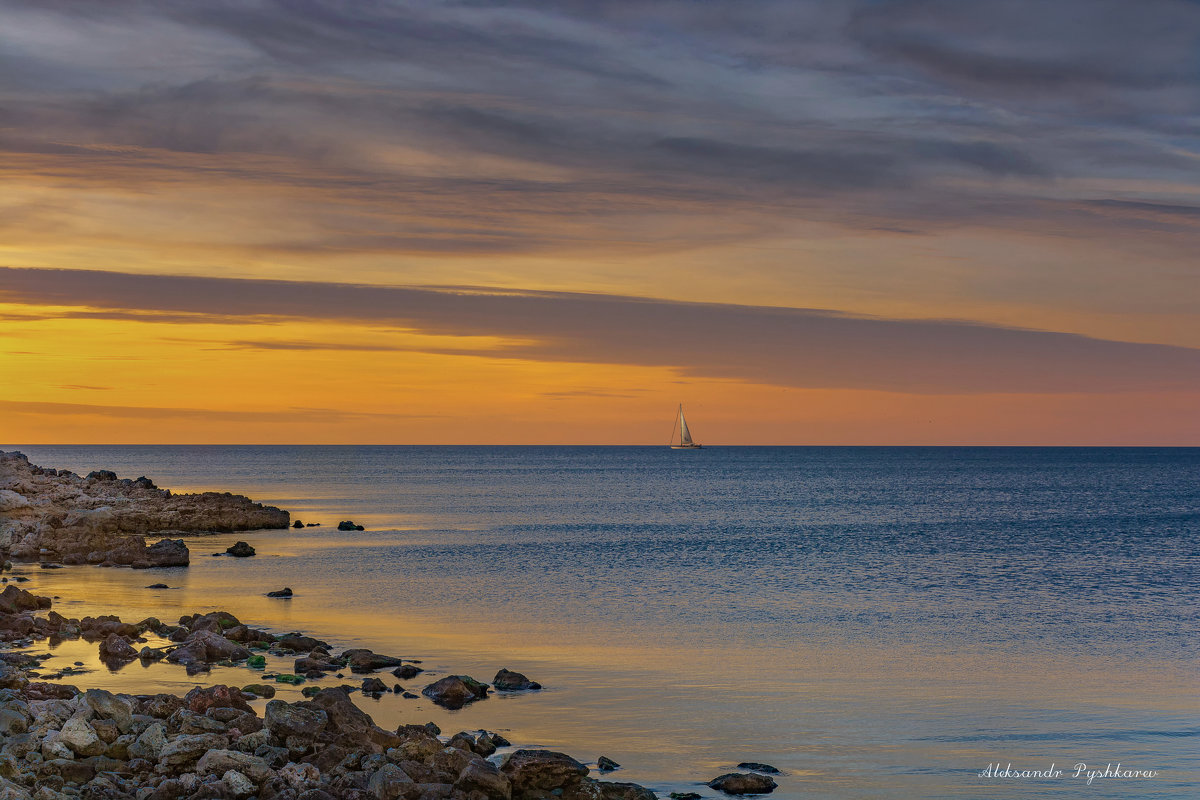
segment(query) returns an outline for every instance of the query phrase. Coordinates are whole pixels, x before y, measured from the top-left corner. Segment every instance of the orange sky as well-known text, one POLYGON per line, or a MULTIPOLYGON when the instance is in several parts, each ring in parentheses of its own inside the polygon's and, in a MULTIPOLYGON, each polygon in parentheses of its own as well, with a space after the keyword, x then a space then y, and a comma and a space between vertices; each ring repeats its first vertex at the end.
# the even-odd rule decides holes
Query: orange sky
POLYGON ((1200 445, 1200 269, 1200 145, 1176 123, 1200 110, 1170 66, 1200 38, 1200 19, 1167 6, 1143 11, 1177 32, 1158 41, 1164 55, 1106 73, 1110 51, 1139 30, 1140 18, 1087 21, 1052 64, 1032 61, 1019 19, 957 21, 953 7, 921 28, 922 41, 962 59, 987 49, 991 71, 954 68, 906 46, 905 3, 818 12, 795 5, 732 6, 718 20, 690 4, 629 4, 621 14, 596 8, 333 8, 273 20, 234 9, 130 8, 118 19, 72 4, 5 10, 0 132, 0 440, 17 443, 666 443, 676 403, 686 403, 697 439, 712 444, 1035 444, 1200 445))

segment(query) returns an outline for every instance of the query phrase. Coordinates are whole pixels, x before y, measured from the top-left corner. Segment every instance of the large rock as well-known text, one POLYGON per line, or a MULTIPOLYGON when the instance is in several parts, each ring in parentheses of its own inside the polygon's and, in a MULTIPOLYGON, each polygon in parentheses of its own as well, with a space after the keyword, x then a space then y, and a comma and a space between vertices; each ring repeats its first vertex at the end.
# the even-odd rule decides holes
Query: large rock
POLYGON ((253 712, 252 708, 247 702, 239 689, 225 685, 217 685, 210 687, 196 687, 192 689, 185 695, 184 700, 189 710, 196 714, 205 714, 211 709, 232 709, 244 712, 253 712))
POLYGON ((497 690, 508 691, 541 690, 542 684, 529 680, 524 674, 501 668, 493 679, 493 685, 497 690))
POLYGON ((368 649, 351 649, 343 652, 342 657, 353 672, 360 673, 366 673, 389 667, 399 667, 402 663, 402 659, 375 653, 368 649))
POLYGON ((290 736, 311 740, 323 731, 328 723, 328 716, 325 711, 319 708, 312 708, 300 703, 290 704, 281 700, 270 700, 266 706, 264 720, 266 728, 273 734, 285 739, 290 736))
POLYGON ((166 657, 168 662, 177 663, 201 662, 208 663, 227 660, 239 661, 247 659, 251 654, 247 648, 210 630, 198 630, 188 636, 181 645, 166 657))
POLYGON ((128 701, 105 690, 92 688, 85 692, 86 701, 96 715, 104 719, 113 721, 122 735, 128 733, 133 729, 132 706, 128 701))
POLYGON ((449 709, 459 709, 467 704, 487 697, 488 689, 487 685, 474 680, 468 676, 451 675, 441 679, 423 688, 422 693, 437 704, 449 709))
POLYGON ((106 662, 132 661, 138 657, 138 653, 127 640, 115 633, 111 633, 99 646, 99 657, 106 662))
POLYGON ((749 773, 727 773, 708 782, 707 786, 732 795, 741 795, 764 794, 772 792, 777 786, 776 782, 770 777, 766 775, 749 773))
POLYGON ((229 739, 221 734, 209 733, 193 735, 180 735, 171 740, 161 749, 158 761, 159 765, 165 768, 186 766, 194 763, 206 753, 211 750, 227 748, 229 739))
POLYGON ((510 781, 513 800, 540 800, 552 793, 563 795, 577 792, 589 771, 585 765, 562 753, 544 750, 530 750, 522 749, 511 753, 499 769, 510 781))
POLYGON ((261 783, 269 779, 273 775, 273 771, 265 759, 249 754, 227 749, 217 749, 208 751, 197 761, 196 772, 201 775, 221 775, 230 770, 236 770, 249 778, 256 783, 261 783))
POLYGON ((66 745, 78 756, 86 757, 100 755, 106 751, 107 747, 99 738, 94 730, 85 718, 78 716, 74 716, 63 724, 58 736, 59 741, 66 745))
POLYGON ((161 567, 169 567, 188 566, 190 562, 190 556, 188 548, 182 539, 171 540, 163 539, 151 546, 146 548, 137 560, 133 561, 131 565, 134 569, 161 567))
POLYGON ((226 553, 235 557, 249 557, 257 555, 255 549, 245 541, 238 541, 233 545, 226 549, 226 553))

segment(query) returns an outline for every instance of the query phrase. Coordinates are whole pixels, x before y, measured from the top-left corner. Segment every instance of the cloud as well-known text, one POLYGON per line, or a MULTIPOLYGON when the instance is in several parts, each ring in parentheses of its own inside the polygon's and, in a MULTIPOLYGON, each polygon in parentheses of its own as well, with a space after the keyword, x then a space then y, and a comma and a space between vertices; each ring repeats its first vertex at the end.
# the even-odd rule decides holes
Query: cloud
POLYGON ((109 418, 143 420, 188 420, 212 422, 234 422, 291 424, 296 422, 333 423, 363 419, 403 418, 408 419, 432 419, 438 415, 408 415, 404 414, 355 412, 335 409, 297 407, 265 411, 105 405, 31 401, 0 400, 0 408, 13 413, 39 415, 99 416, 109 418))
MULTIPOLYGON (((920 393, 1021 393, 1197 390, 1200 386, 1200 349, 1113 341, 1062 333, 991 326, 951 320, 911 320, 856 316, 825 310, 679 302, 616 295, 470 288, 408 287, 146 275, 91 271, 0 268, 0 302, 180 314, 284 318, 384 324, 425 334, 462 337, 495 336, 507 343, 496 349, 421 347, 422 352, 537 361, 599 363, 670 367, 686 375, 798 387, 871 389, 920 393)), ((313 341, 267 343, 266 347, 312 348, 313 341)), ((238 339, 235 346, 263 346, 262 342, 238 339)), ((368 340, 360 346, 373 349, 378 344, 368 340)))

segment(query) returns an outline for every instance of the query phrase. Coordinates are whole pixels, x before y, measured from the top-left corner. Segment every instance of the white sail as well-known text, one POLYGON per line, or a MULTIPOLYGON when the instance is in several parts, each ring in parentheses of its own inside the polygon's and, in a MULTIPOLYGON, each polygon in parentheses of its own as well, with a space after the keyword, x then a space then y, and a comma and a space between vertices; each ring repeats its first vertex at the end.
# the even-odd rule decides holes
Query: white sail
POLYGON ((689 445, 693 444, 693 441, 683 413, 682 406, 680 406, 679 417, 679 422, 681 433, 681 445, 689 445))

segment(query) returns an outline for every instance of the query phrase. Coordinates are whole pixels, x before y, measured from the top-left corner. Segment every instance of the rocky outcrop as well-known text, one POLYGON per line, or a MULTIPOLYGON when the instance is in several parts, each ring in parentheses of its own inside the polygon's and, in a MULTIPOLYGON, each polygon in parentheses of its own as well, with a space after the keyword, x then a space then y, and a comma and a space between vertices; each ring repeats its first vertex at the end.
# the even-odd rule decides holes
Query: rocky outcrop
POLYGON ((71 472, 35 466, 20 452, 0 452, 0 552, 16 560, 148 567, 187 565, 186 546, 177 539, 147 547, 146 538, 159 534, 198 534, 288 527, 290 517, 286 511, 256 503, 243 496, 226 493, 179 494, 157 487, 149 478, 120 479, 111 471, 99 470, 82 477, 71 472))
POLYGON ((226 549, 227 554, 239 558, 255 556, 257 552, 251 545, 244 541, 238 541, 232 546, 226 549))

